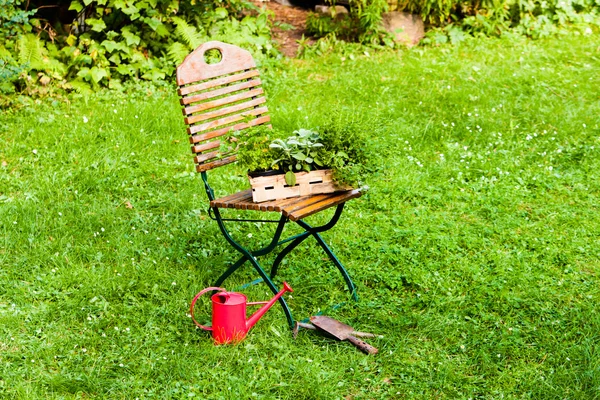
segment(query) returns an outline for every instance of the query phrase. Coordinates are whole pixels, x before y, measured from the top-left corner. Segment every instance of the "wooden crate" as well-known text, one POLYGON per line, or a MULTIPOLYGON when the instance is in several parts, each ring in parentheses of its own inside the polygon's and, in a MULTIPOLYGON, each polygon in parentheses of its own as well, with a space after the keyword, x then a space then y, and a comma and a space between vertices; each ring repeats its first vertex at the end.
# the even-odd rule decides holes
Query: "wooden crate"
POLYGON ((257 203, 272 200, 276 200, 322 193, 330 193, 338 191, 350 190, 350 187, 341 187, 336 185, 332 179, 332 170, 316 170, 314 171, 296 173, 296 182, 295 186, 291 187, 287 185, 284 174, 278 175, 253 177, 249 177, 252 189, 253 201, 257 203))

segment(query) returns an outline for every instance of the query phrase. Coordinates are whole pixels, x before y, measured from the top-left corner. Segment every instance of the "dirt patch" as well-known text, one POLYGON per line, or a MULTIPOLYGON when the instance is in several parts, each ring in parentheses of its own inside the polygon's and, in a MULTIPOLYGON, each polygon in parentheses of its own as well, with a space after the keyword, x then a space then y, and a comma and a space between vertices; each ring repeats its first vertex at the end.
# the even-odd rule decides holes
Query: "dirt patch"
POLYGON ((310 10, 304 8, 293 6, 284 6, 279 4, 274 1, 263 1, 251 0, 258 7, 265 7, 274 13, 274 24, 273 31, 274 39, 278 45, 279 50, 286 56, 292 58, 296 57, 299 45, 297 41, 301 39, 303 35, 306 37, 306 23, 307 15, 310 10))

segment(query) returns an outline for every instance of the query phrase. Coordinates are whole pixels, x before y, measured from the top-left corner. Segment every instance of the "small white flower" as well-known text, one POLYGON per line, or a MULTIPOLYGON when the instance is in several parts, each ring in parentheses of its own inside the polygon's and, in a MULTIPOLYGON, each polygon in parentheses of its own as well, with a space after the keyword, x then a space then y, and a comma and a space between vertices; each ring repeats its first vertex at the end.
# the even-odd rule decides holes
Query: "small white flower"
POLYGON ((88 123, 89 120, 88 119, 86 116, 83 116, 83 121, 84 123, 88 123))
POLYGON ((122 363, 119 364, 120 367, 124 367, 124 364, 122 363))
POLYGON ((174 282, 176 281, 172 282, 172 286, 176 286, 176 282, 174 282))
POLYGON ((37 155, 38 151, 37 149, 33 149, 32 152, 32 153, 37 155))
POLYGON ((252 233, 250 233, 246 236, 249 238, 252 238, 252 233))
POLYGON ((116 115, 117 111, 115 108, 113 111, 116 115))

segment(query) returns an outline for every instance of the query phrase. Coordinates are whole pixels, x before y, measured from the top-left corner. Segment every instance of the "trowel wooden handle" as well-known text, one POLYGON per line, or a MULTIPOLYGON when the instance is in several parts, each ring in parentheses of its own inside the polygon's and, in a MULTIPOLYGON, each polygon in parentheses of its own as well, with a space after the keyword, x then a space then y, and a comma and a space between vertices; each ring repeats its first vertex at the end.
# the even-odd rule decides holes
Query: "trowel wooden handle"
POLYGON ((378 353, 378 349, 359 339, 353 336, 349 335, 347 338, 348 342, 349 341, 359 349, 367 354, 376 354, 378 353))

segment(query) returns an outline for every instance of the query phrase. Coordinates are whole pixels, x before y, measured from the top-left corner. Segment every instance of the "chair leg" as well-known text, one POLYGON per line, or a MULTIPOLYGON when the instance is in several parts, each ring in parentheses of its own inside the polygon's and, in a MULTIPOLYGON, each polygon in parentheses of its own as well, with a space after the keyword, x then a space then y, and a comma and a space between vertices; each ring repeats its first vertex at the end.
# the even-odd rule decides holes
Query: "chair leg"
MULTIPOLYGON (((241 245, 234 240, 226 228, 219 212, 218 208, 213 208, 214 214, 221 231, 229 243, 238 251, 242 254, 242 257, 222 274, 217 281, 217 286, 223 283, 225 279, 243 265, 246 260, 250 261, 263 280, 274 294, 278 294, 279 290, 261 267, 253 253, 241 245)), ((254 252, 261 255, 269 253, 272 249, 276 247, 278 241, 285 223, 286 219, 282 217, 271 244, 265 248, 254 252)), ((282 307, 289 325, 292 330, 294 326, 294 321, 290 310, 284 298, 280 297, 278 301, 282 307)))
POLYGON ((284 257, 288 254, 304 240, 310 235, 310 232, 304 232, 303 234, 295 239, 279 253, 274 261, 271 269, 270 278, 273 279, 276 275, 280 264, 284 257))
POLYGON ((247 260, 246 256, 243 256, 230 267, 219 277, 215 283, 214 287, 220 287, 220 286, 229 276, 243 265, 247 260))
POLYGON ((319 233, 331 228, 337 221, 343 208, 343 204, 338 206, 338 207, 334 216, 330 222, 325 225, 318 227, 313 227, 301 219, 295 222, 312 235, 325 252, 330 259, 338 269, 342 275, 345 281, 353 299, 358 302, 358 298, 355 286, 348 273, 340 261, 323 239, 319 233))

